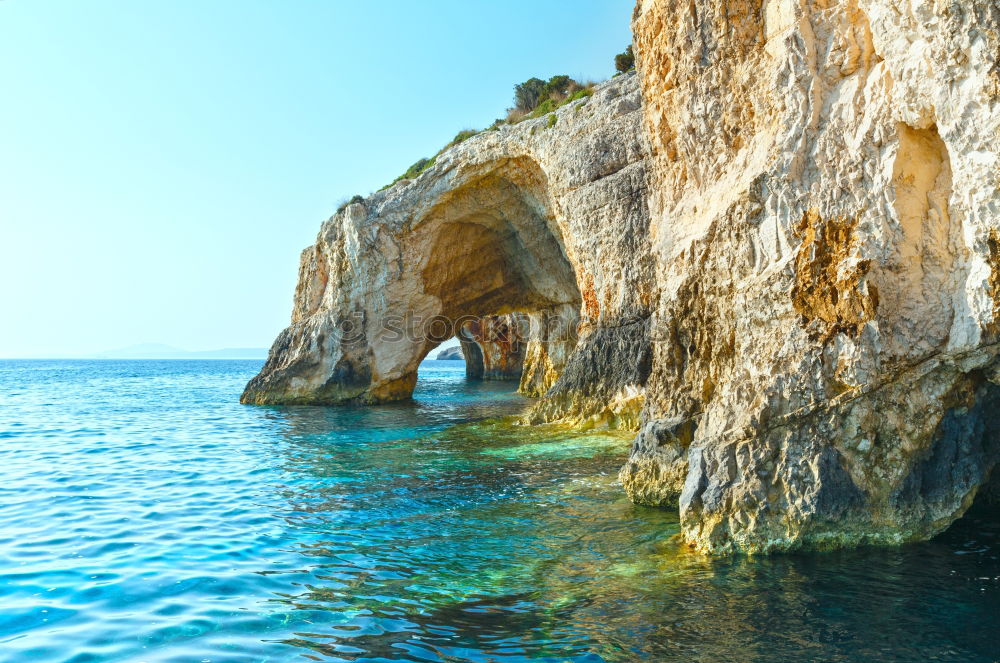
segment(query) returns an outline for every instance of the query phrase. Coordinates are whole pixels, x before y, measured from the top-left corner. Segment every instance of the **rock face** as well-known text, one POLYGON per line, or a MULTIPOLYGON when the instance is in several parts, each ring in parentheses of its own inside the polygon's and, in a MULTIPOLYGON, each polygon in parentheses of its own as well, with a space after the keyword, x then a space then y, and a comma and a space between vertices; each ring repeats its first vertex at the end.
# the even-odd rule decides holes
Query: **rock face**
POLYGON ((522 376, 525 351, 530 323, 527 315, 514 313, 502 315, 468 318, 455 326, 456 335, 461 345, 438 352, 437 360, 462 360, 466 362, 466 376, 470 379, 519 381, 522 376))
POLYGON ((900 542, 931 537, 963 513, 998 462, 998 341, 1000 301, 1000 6, 991 0, 768 0, 764 2, 701 0, 681 9, 668 0, 642 0, 632 19, 650 141, 650 235, 659 295, 652 318, 654 355, 641 431, 621 478, 635 501, 666 504, 679 498, 684 536, 691 546, 711 553, 900 542))
POLYGON ((648 320, 655 291, 649 247, 645 157, 647 153, 637 75, 627 75, 599 86, 592 96, 574 102, 545 117, 481 133, 438 155, 434 166, 414 180, 405 180, 347 207, 323 224, 315 244, 303 251, 291 325, 276 339, 262 372, 248 384, 241 401, 252 404, 378 402, 408 398, 413 392, 419 362, 441 341, 458 334, 469 357, 479 347, 484 378, 519 378, 522 392, 542 397, 535 419, 603 422, 612 425, 635 425, 642 405, 642 388, 649 371, 648 320), (517 335, 501 333, 504 324, 517 335))
POLYGON ((464 356, 467 357, 466 374, 469 379, 500 380, 513 380, 518 381, 522 378, 526 344, 529 333, 530 321, 527 315, 513 313, 504 315, 483 317, 465 321, 458 327, 457 332, 464 356))
POLYGON ((442 154, 433 169, 348 207, 325 223, 315 244, 303 254, 292 325, 277 339, 262 373, 247 386, 244 403, 375 402, 409 397, 419 361, 440 341, 464 330, 470 316, 522 315, 526 321, 520 389, 540 398, 527 420, 627 426, 639 430, 620 479, 633 501, 680 508, 683 537, 693 548, 712 553, 894 543, 934 536, 960 516, 980 492, 996 494, 1000 479, 1000 360, 1000 5, 990 0, 733 0, 640 0, 632 17, 639 74, 616 78, 552 116, 481 134, 442 154))
POLYGON ((439 352, 436 357, 437 360, 444 360, 465 361, 461 346, 453 346, 455 347, 448 348, 439 352))

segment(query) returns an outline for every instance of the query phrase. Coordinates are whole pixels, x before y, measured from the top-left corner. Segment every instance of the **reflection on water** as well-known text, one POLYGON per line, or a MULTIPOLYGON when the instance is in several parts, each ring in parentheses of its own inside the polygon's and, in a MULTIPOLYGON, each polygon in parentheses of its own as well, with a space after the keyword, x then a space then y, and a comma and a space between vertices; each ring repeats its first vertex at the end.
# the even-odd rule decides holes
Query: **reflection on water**
POLYGON ((373 408, 252 408, 234 403, 240 388, 259 366, 254 362, 0 362, 0 455, 6 478, 0 490, 0 661, 498 661, 927 661, 993 661, 1000 658, 996 627, 1000 606, 1000 532, 994 515, 965 519, 937 541, 903 548, 713 561, 678 548, 676 514, 632 505, 624 499, 614 476, 629 446, 626 436, 515 426, 501 419, 525 405, 504 383, 466 383, 460 362, 430 362, 422 372, 415 403, 373 408))

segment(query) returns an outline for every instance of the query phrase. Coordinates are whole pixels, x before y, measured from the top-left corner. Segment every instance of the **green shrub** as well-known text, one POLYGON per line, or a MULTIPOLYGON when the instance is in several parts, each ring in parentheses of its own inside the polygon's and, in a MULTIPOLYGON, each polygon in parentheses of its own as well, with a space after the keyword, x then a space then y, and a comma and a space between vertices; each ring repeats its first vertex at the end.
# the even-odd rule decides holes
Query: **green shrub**
POLYGON ((439 154, 453 146, 461 143, 479 133, 477 130, 471 129, 461 130, 448 144, 437 153, 439 154))
POLYGON ((435 156, 429 159, 423 157, 410 166, 399 179, 414 179, 426 170, 432 166, 435 160, 435 156))
MULTIPOLYGON (((536 76, 514 86, 514 107, 508 110, 507 119, 498 119, 485 130, 498 130, 503 123, 514 124, 526 119, 536 119, 550 114, 547 120, 547 127, 554 127, 558 120, 555 111, 562 106, 593 95, 594 82, 579 83, 566 75, 556 75, 544 81, 536 76)), ((384 190, 403 179, 414 179, 434 165, 437 156, 449 148, 462 142, 478 134, 477 130, 467 129, 461 131, 433 157, 418 160, 400 176, 379 190, 384 190)), ((616 56, 615 60, 618 71, 629 71, 634 65, 631 44, 625 52, 616 56)), ((340 210, 356 200, 352 199, 347 203, 343 203, 340 210)), ((534 127, 531 133, 535 133, 534 127)))
POLYGON ((509 116, 509 121, 519 121, 525 115, 537 118, 553 110, 563 103, 566 97, 578 91, 582 86, 567 75, 556 75, 545 81, 534 77, 523 83, 515 85, 513 117, 509 116))
POLYGON ((557 102, 550 98, 545 100, 534 109, 530 115, 533 118, 537 118, 554 111, 559 105, 557 102))
POLYGON ((590 82, 582 84, 566 75, 557 75, 544 82, 540 79, 533 78, 515 86, 514 107, 508 110, 507 123, 514 124, 527 119, 536 119, 553 112, 562 106, 593 94, 594 83, 590 82))
POLYGON ((437 154, 429 159, 425 158, 420 159, 409 167, 403 174, 395 179, 390 183, 380 188, 379 191, 385 190, 403 179, 414 179, 435 164, 437 154))
POLYGON ((557 75, 550 78, 546 83, 541 94, 543 99, 558 96, 566 95, 569 91, 570 86, 576 84, 568 75, 557 75))
POLYGON ((338 213, 342 211, 351 204, 362 203, 366 200, 364 197, 359 195, 355 195, 347 200, 342 201, 337 207, 337 211, 338 213))
POLYGON ((625 51, 615 56, 614 61, 616 70, 620 73, 625 73, 635 68, 635 61, 632 44, 630 44, 625 51))
POLYGON ((569 96, 557 97, 549 97, 538 104, 530 113, 522 114, 519 113, 509 118, 508 122, 514 124, 523 120, 530 119, 537 119, 555 111, 559 108, 573 102, 593 95, 594 91, 592 87, 585 87, 574 90, 569 96))
POLYGON ((521 112, 529 112, 535 108, 542 96, 546 83, 540 79, 532 77, 523 83, 515 85, 514 92, 514 107, 521 112))

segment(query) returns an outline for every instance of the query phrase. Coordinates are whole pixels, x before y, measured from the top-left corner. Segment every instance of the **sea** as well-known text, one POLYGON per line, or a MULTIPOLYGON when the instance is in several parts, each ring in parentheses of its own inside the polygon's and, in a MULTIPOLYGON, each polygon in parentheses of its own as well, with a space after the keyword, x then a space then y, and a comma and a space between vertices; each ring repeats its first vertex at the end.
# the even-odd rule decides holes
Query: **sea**
POLYGON ((616 475, 628 452, 628 434, 518 424, 516 416, 531 404, 504 382, 467 382, 462 361, 424 361, 412 402, 374 407, 257 407, 238 404, 241 388, 262 366, 256 360, 0 360, 0 661, 197 663, 315 661, 520 662, 943 661, 992 663, 1000 660, 1000 519, 991 513, 970 513, 933 541, 900 547, 715 559, 691 553, 681 544, 676 510, 635 506, 626 500, 616 475))

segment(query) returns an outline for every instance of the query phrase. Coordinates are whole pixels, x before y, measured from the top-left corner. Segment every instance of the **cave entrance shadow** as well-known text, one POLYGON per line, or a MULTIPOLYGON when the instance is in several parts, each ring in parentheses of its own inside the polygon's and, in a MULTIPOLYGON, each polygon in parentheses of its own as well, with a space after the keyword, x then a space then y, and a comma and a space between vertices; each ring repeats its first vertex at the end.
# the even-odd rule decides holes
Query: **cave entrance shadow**
POLYGON ((576 270, 565 250, 562 228, 556 220, 545 174, 533 159, 521 158, 493 162, 438 200, 414 226, 409 241, 421 254, 410 265, 419 285, 406 293, 418 293, 412 302, 398 302, 416 314, 433 311, 433 318, 422 317, 423 329, 437 331, 393 352, 396 364, 413 377, 400 381, 414 385, 414 399, 424 391, 415 387, 424 380, 420 373, 432 375, 425 361, 436 362, 436 348, 451 336, 458 339, 463 352, 466 381, 501 382, 530 396, 542 395, 552 384, 576 344, 582 300, 576 270))
POLYGON ((460 360, 439 360, 437 350, 432 350, 418 366, 416 383, 411 400, 419 410, 445 417, 453 423, 458 423, 506 417, 521 414, 530 405, 531 400, 518 392, 519 374, 510 376, 506 379, 485 378, 481 361, 482 351, 476 343, 463 343, 468 352, 478 353, 480 362, 472 366, 471 376, 469 370, 469 362, 460 360))
POLYGON ((945 541, 967 541, 974 545, 988 545, 1000 553, 1000 466, 995 466, 992 470, 989 478, 979 489, 972 503, 965 513, 934 538, 945 541))
POLYGON ((470 396, 478 394, 485 398, 517 391, 521 382, 531 320, 524 314, 508 314, 506 315, 469 318, 457 325, 452 340, 458 341, 458 345, 439 352, 439 345, 430 350, 420 362, 413 397, 419 401, 422 396, 444 389, 450 389, 470 396))

